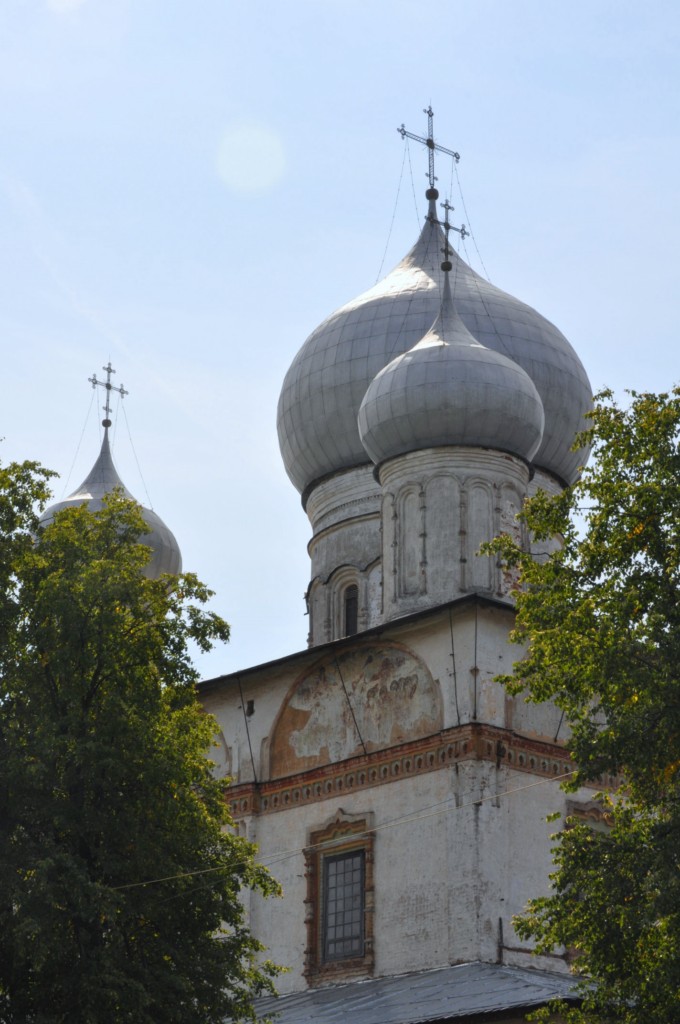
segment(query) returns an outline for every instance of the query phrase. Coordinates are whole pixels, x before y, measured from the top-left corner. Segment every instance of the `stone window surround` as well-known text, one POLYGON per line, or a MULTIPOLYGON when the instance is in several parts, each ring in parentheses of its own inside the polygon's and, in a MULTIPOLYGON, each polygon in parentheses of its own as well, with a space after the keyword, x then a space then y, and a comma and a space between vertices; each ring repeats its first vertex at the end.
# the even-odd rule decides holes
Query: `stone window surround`
POLYGON ((352 586, 357 586, 357 631, 361 631, 365 624, 365 610, 367 597, 365 576, 356 566, 344 565, 334 571, 329 579, 330 586, 326 587, 328 606, 328 615, 327 622, 329 627, 327 631, 329 639, 339 639, 346 637, 345 626, 346 607, 345 600, 347 591, 352 586))
POLYGON ((305 901, 306 942, 304 974, 310 986, 337 983, 354 978, 371 976, 374 968, 374 834, 371 830, 372 814, 353 816, 339 811, 326 826, 309 833, 309 846, 304 850, 307 893, 305 901), (363 955, 325 961, 323 955, 323 917, 324 863, 326 858, 361 850, 364 855, 364 890, 363 955))

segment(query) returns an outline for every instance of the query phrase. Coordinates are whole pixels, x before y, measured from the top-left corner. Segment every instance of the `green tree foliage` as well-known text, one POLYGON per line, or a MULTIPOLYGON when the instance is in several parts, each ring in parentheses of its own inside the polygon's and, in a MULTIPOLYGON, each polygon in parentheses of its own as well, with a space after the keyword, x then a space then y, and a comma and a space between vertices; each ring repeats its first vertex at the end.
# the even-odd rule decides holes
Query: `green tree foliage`
POLYGON ((188 645, 192 640, 203 649, 228 637, 228 625, 201 607, 210 592, 192 575, 149 580, 142 574, 149 550, 137 542, 145 527, 138 507, 114 493, 100 513, 82 507, 64 511, 34 542, 36 524, 31 508, 45 499, 47 474, 31 464, 0 469, 0 601, 0 1020, 5 1024, 197 1024, 254 1018, 251 1001, 258 992, 270 990, 274 967, 259 960, 260 947, 244 923, 243 892, 251 888, 270 895, 276 887, 266 872, 255 864, 253 846, 234 834, 225 806, 224 785, 213 778, 207 757, 215 723, 199 709, 188 645))
POLYGON ((625 780, 619 797, 609 808, 610 828, 603 833, 573 822, 557 836, 552 894, 535 900, 515 926, 522 937, 535 939, 541 952, 565 946, 576 951, 577 968, 592 979, 581 1008, 570 1012, 569 1021, 674 1024, 680 1015, 680 387, 667 394, 632 394, 628 408, 619 408, 608 391, 597 397, 590 430, 579 440, 593 443, 593 456, 580 481, 555 499, 541 493, 527 504, 522 518, 548 552, 556 535, 564 537, 563 546, 536 560, 522 553, 504 536, 492 545, 498 554, 521 571, 517 624, 513 639, 528 646, 528 655, 504 681, 516 692, 525 691, 530 701, 553 701, 562 709, 571 728, 570 746, 577 768, 570 788, 616 774, 625 780))

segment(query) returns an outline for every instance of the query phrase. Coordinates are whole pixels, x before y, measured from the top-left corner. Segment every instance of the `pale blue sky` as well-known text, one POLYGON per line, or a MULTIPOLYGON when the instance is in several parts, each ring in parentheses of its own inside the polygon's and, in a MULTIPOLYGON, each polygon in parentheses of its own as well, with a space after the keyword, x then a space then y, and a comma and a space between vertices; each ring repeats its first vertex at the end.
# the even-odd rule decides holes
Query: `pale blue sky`
MULTIPOLYGON (((412 145, 395 207, 405 148, 396 127, 424 132, 423 107, 432 102, 438 140, 461 153, 459 174, 474 236, 492 281, 535 307, 561 328, 577 349, 595 386, 661 390, 677 381, 680 118, 680 9, 676 0, 570 0, 569 4, 542 0, 259 0, 3 0, 0 11, 0 310, 5 366, 3 459, 35 457, 62 474, 56 493, 61 496, 87 421, 67 491, 78 485, 96 456, 100 437, 87 378, 111 359, 130 395, 124 402, 134 446, 154 506, 177 535, 186 564, 219 593, 214 606, 233 624, 233 643, 200 663, 205 675, 234 670, 305 647, 308 522, 280 464, 275 429, 276 401, 285 370, 310 331, 333 309, 375 283, 394 216, 384 273, 411 247, 424 212, 426 157, 412 145)), ((113 451, 121 476, 139 500, 148 501, 122 419, 113 451)), ((441 163, 440 189, 448 190, 450 165, 441 163)))

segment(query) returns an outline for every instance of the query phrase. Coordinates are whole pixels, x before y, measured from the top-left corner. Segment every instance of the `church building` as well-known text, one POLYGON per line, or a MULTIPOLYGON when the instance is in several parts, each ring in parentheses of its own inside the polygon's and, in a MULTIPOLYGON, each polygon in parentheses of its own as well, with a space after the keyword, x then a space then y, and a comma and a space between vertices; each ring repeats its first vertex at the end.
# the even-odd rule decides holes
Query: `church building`
POLYGON ((553 810, 585 816, 595 812, 590 790, 567 798, 558 785, 571 769, 558 710, 510 696, 494 679, 522 656, 507 640, 513 627, 515 576, 479 548, 502 531, 531 546, 516 517, 525 498, 541 488, 552 494, 574 481, 588 453, 571 450, 591 403, 591 388, 580 360, 560 330, 529 306, 488 283, 451 250, 448 203, 439 204, 431 160, 428 216, 413 248, 381 282, 332 314, 311 334, 291 363, 279 397, 278 428, 282 459, 310 520, 309 647, 282 659, 203 682, 199 697, 220 726, 219 770, 233 779, 230 796, 232 815, 284 889, 279 902, 250 897, 250 926, 273 960, 289 969, 279 980, 280 999, 262 1001, 260 1011, 277 1013, 281 1024, 351 1022, 377 1024, 469 1020, 520 1021, 527 1010, 574 991, 564 959, 535 956, 513 931, 512 918, 548 887, 553 810))
MULTIPOLYGON (((535 957, 511 924, 530 898, 546 892, 551 864, 551 813, 597 816, 591 789, 567 797, 559 783, 572 771, 558 709, 510 696, 494 679, 522 656, 510 642, 517 579, 493 557, 479 553, 483 543, 506 532, 528 548, 533 544, 516 518, 524 499, 541 488, 553 495, 575 480, 588 453, 571 449, 591 402, 591 389, 581 362, 566 338, 540 313, 481 278, 451 247, 450 205, 440 204, 433 171, 432 115, 428 110, 430 167, 427 217, 413 248, 381 282, 330 315, 308 338, 290 364, 279 400, 278 429, 283 462, 311 524, 308 647, 286 657, 202 682, 199 697, 220 728, 215 770, 233 780, 228 793, 234 821, 284 888, 280 901, 247 893, 249 925, 272 960, 288 969, 278 980, 280 998, 260 1000, 258 1013, 276 1013, 279 1024, 408 1024, 462 1020, 519 1022, 527 1011, 560 996, 573 999, 573 983, 563 957, 535 957)), ((113 389, 108 364, 107 399, 103 449, 90 475, 64 504, 100 499, 120 482, 108 450, 109 394, 113 389)), ((178 544, 158 516, 146 509, 154 575, 181 568, 178 544)))

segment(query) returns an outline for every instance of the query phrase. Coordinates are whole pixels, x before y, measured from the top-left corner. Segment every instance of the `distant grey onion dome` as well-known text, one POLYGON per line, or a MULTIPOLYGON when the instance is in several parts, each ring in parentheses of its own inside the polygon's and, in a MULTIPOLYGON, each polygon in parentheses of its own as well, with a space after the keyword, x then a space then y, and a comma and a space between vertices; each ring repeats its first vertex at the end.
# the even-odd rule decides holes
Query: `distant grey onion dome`
POLYGON ((358 414, 359 433, 365 450, 376 465, 401 454, 438 446, 464 446, 490 448, 518 455, 529 463, 540 446, 544 425, 544 410, 537 390, 526 372, 508 358, 483 346, 472 337, 453 305, 449 283, 446 278, 443 291, 441 311, 431 330, 408 352, 397 357, 379 372, 368 388, 358 414))
MULTIPOLYGON (((40 525, 44 527, 50 524, 57 512, 65 508, 88 503, 90 511, 97 511, 102 508, 104 496, 119 487, 126 498, 136 500, 123 484, 115 468, 111 454, 107 428, 106 427, 100 453, 89 474, 80 486, 67 498, 51 505, 45 510, 40 519, 40 525)), ((153 580, 165 573, 175 574, 181 572, 181 553, 175 537, 161 519, 153 510, 142 507, 142 516, 150 530, 140 537, 140 542, 151 548, 151 557, 145 568, 145 575, 153 580)))
MULTIPOLYGON (((358 411, 369 384, 391 360, 409 350, 426 334, 439 312, 443 273, 440 268, 443 233, 435 221, 437 211, 433 200, 429 217, 414 247, 390 274, 375 286, 339 309, 313 331, 294 359, 286 375, 279 400, 278 415, 279 441, 284 464, 293 483, 303 493, 322 477, 367 462, 357 427, 358 411)), ((592 407, 591 388, 581 361, 560 331, 534 309, 485 281, 454 252, 450 255, 457 310, 470 333, 486 347, 508 357, 528 373, 542 399, 545 415, 544 436, 533 463, 568 483, 573 482, 588 453, 570 451, 576 433, 584 428, 584 414, 592 407)))

